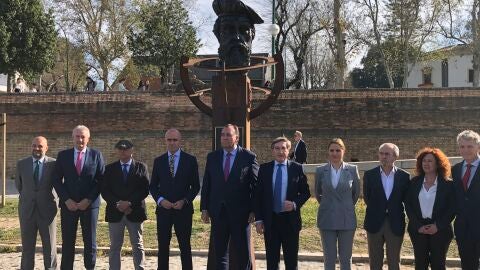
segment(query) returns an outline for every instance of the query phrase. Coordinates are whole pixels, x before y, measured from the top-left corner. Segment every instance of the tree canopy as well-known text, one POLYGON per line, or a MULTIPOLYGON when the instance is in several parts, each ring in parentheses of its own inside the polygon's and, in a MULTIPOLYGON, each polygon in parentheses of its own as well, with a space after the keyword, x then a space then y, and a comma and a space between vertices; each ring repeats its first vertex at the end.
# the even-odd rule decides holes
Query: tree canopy
POLYGON ((139 65, 153 65, 159 68, 164 79, 167 74, 169 69, 179 62, 182 55, 191 56, 195 55, 198 50, 200 43, 196 36, 196 32, 192 24, 188 19, 188 13, 182 4, 182 0, 161 0, 148 4, 142 5, 137 15, 138 17, 137 23, 131 28, 128 37, 128 42, 134 62, 139 65))
POLYGON ((42 4, 40 0, 2 0, 0 3, 0 72, 12 76, 16 71, 26 76, 31 76, 39 74, 53 66, 55 58, 56 34, 53 17, 50 12, 45 12, 42 4))

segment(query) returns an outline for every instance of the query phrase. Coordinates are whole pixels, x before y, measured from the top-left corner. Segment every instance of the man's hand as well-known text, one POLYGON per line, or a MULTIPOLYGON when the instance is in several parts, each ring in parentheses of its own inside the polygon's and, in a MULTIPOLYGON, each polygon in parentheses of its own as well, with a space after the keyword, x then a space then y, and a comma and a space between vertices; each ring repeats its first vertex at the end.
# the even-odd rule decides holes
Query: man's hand
POLYGON ((255 227, 256 225, 256 230, 258 234, 264 234, 264 226, 263 222, 256 222, 255 227))
POLYGON ((90 200, 86 198, 82 200, 78 203, 77 204, 77 208, 82 211, 86 210, 90 204, 90 200))
POLYGON ((253 212, 252 212, 249 214, 248 223, 253 223, 255 220, 255 216, 253 212))
POLYGON ((185 203, 185 200, 181 199, 183 200, 180 200, 174 203, 172 206, 175 210, 181 210, 183 207, 185 203))
POLYGON ((427 234, 432 235, 438 232, 438 228, 437 228, 436 224, 430 224, 429 226, 428 224, 428 228, 427 228, 424 233, 427 234))
POLYGON ((71 199, 69 199, 65 201, 65 205, 66 205, 69 211, 77 211, 78 209, 77 203, 71 199))
POLYGON ((127 201, 121 201, 123 200, 116 202, 116 208, 121 212, 125 213, 126 209, 130 208, 131 204, 131 203, 127 201))
POLYGON ((210 223, 210 219, 209 214, 207 210, 202 210, 201 218, 204 223, 210 223))
POLYGON ((165 199, 164 199, 160 202, 160 206, 161 206, 166 209, 171 209, 173 206, 173 204, 169 201, 165 199))
POLYGON ((126 208, 124 212, 127 216, 128 215, 132 212, 132 209, 129 207, 127 209, 126 208))
POLYGON ((286 200, 285 201, 283 206, 283 210, 286 212, 289 212, 294 210, 294 202, 286 200))

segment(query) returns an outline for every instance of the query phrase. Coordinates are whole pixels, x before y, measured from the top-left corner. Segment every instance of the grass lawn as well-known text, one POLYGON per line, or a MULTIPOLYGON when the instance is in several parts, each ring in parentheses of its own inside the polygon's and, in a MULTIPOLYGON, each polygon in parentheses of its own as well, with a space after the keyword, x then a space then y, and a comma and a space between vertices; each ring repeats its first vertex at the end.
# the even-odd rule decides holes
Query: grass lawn
MULTIPOLYGON (((300 234, 300 252, 318 252, 322 251, 322 247, 318 230, 316 226, 316 218, 318 206, 316 200, 312 198, 302 207, 302 214, 303 228, 300 234)), ((9 244, 16 245, 21 243, 18 216, 18 199, 7 199, 6 207, 0 209, 0 242, 4 244, 9 244)), ((193 249, 208 249, 210 225, 202 223, 200 218, 199 201, 194 201, 195 211, 193 218, 193 224, 191 241, 193 249)), ((144 222, 144 244, 146 248, 157 248, 156 228, 155 205, 150 198, 147 204, 147 214, 149 219, 144 222)), ((363 221, 365 213, 365 205, 361 199, 356 206, 358 225, 355 235, 353 253, 367 253, 367 240, 366 233, 363 228, 363 221)), ((108 234, 108 224, 105 220, 105 203, 102 202, 97 229, 97 245, 103 247, 108 247, 110 244, 108 234)), ((407 256, 413 256, 413 252, 411 243, 408 234, 406 234, 404 240, 402 251, 402 255, 407 256)), ((256 250, 264 250, 263 237, 254 232, 253 234, 256 250)), ((449 250, 448 257, 458 257, 458 253, 456 245, 453 240, 449 250)), ((57 244, 61 244, 60 219, 58 212, 57 221, 57 244)), ((173 233, 171 247, 179 247, 175 235, 173 233)), ((77 245, 82 245, 80 228, 77 237, 77 245)), ((126 236, 124 247, 129 247, 128 238, 126 236)), ((36 244, 40 244, 39 238, 36 244)))

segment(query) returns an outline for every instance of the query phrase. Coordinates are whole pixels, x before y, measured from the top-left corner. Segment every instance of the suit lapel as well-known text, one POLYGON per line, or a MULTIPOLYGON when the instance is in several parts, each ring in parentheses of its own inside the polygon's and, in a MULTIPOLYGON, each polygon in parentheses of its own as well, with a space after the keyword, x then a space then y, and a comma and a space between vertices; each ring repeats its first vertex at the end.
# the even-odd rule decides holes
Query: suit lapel
POLYGON ((480 163, 478 163, 477 166, 475 173, 473 177, 469 186, 468 187, 467 192, 473 187, 471 186, 477 185, 480 180, 479 177, 480 176, 479 172, 480 174, 479 170, 480 172, 479 166, 480 168, 480 163))
POLYGON ((273 188, 274 188, 273 184, 273 180, 275 176, 273 175, 274 171, 274 166, 275 162, 273 161, 271 161, 267 168, 268 171, 267 171, 266 175, 271 177, 265 182, 267 183, 264 183, 267 194, 268 202, 271 202, 273 206, 273 188))
POLYGON ((441 198, 442 200, 444 199, 444 195, 443 195, 445 191, 444 182, 445 181, 443 178, 439 177, 437 177, 437 189, 434 202, 432 213, 432 218, 435 219, 437 214, 439 201, 441 198))
MULTIPOLYGON (((387 200, 387 198, 385 192, 385 188, 384 190, 381 174, 381 168, 382 167, 378 166, 375 172, 377 180, 377 183, 381 192, 382 196, 383 197, 386 202, 387 200)), ((394 177, 394 182, 395 182, 395 175, 394 177)), ((394 183, 394 187, 393 188, 395 188, 395 183, 394 183)), ((393 193, 393 189, 392 188, 392 193, 393 193)))
POLYGON ((184 154, 183 151, 180 151, 179 153, 179 157, 177 158, 179 158, 176 172, 174 176, 174 178, 179 178, 179 174, 181 174, 182 170, 182 169, 185 165, 184 164, 184 157, 183 159, 184 154))

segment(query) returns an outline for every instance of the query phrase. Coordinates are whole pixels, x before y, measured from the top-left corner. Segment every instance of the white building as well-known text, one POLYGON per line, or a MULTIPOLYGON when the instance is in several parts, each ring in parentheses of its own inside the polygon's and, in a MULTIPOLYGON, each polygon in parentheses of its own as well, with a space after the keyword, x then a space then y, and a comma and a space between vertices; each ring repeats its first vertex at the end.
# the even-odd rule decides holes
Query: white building
POLYGON ((410 65, 411 71, 407 79, 407 88, 432 87, 473 87, 473 66, 472 61, 473 57, 466 45, 454 45, 430 52, 426 55, 429 60, 425 60, 417 63, 412 66, 410 65))
POLYGON ((3 74, 0 74, 0 92, 6 92, 7 90, 7 75, 3 74))

